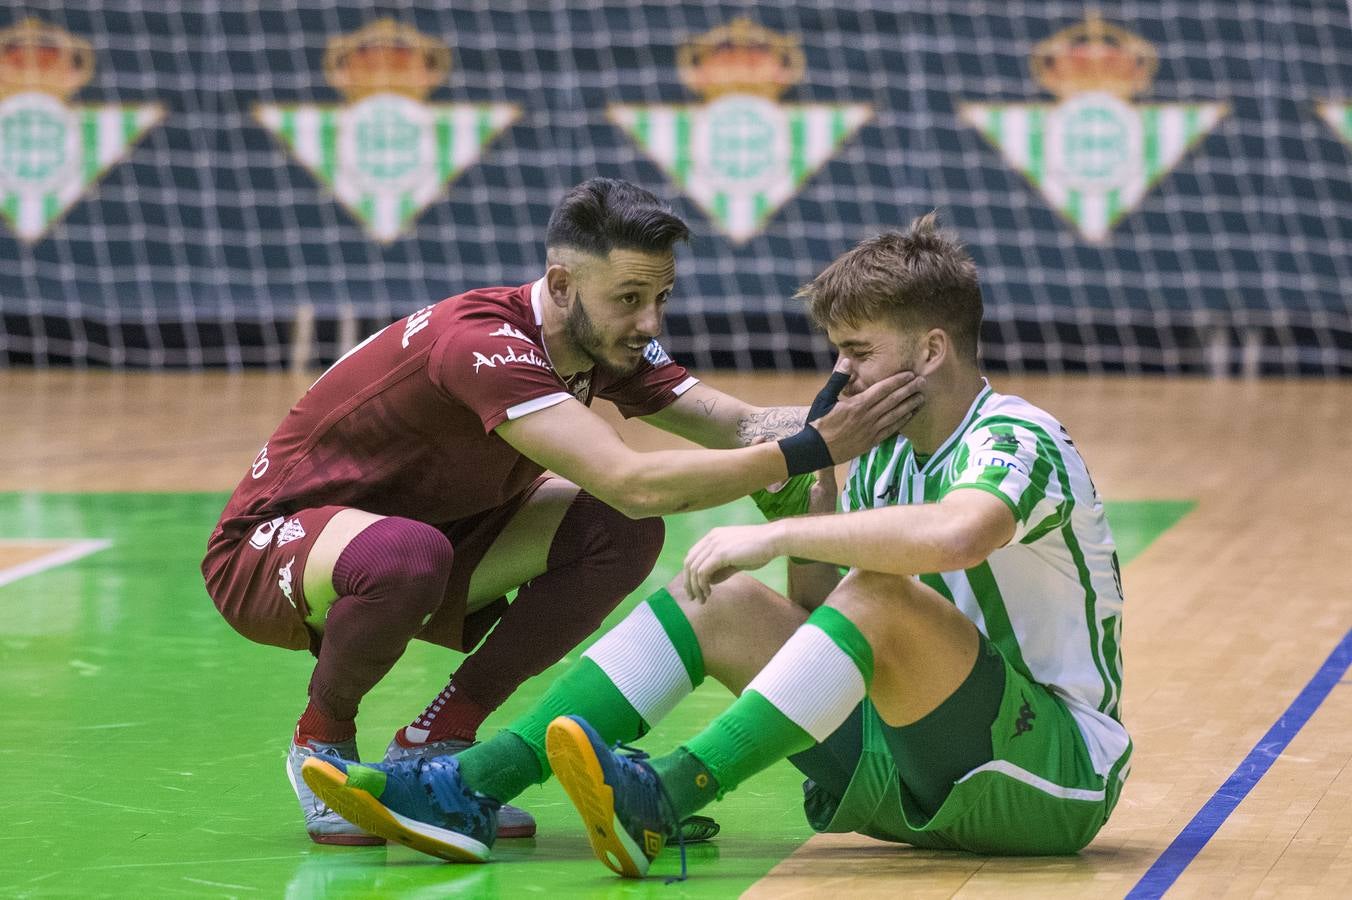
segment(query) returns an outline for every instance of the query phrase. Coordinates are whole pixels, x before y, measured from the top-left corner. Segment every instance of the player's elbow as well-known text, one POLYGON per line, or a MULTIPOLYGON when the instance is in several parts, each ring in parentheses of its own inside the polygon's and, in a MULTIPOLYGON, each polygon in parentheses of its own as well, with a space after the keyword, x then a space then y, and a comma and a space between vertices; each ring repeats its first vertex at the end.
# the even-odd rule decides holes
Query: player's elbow
POLYGON ((998 546, 993 546, 987 535, 978 529, 956 525, 952 527, 941 529, 935 535, 935 548, 940 564, 936 571, 956 571, 970 569, 983 563, 998 546))
POLYGON ((669 510, 663 508, 661 495, 654 487, 649 473, 639 464, 627 460, 615 462, 603 468, 587 486, 588 491, 608 505, 632 519, 639 519, 666 514, 669 510))

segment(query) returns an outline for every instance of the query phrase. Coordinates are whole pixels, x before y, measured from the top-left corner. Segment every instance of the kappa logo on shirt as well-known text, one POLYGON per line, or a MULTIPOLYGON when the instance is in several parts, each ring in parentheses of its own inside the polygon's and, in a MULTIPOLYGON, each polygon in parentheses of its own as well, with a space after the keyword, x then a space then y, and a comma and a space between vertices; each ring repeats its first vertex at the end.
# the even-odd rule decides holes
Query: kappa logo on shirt
POLYGON ((435 305, 430 305, 420 309, 408 317, 400 346, 406 349, 408 348, 412 337, 427 327, 435 305))
POLYGON ((285 517, 277 517, 267 522, 261 523, 255 530, 250 538, 250 546, 257 550, 263 550, 268 547, 278 526, 284 521, 285 517))
POLYGON ((530 343, 534 343, 526 334, 507 323, 503 323, 498 329, 490 333, 490 336, 512 337, 530 343))
POLYGON ((280 547, 295 540, 303 538, 307 535, 299 519, 294 518, 285 522, 277 533, 276 538, 276 547, 280 547))
POLYGON ((278 569, 278 587, 289 602, 294 606, 297 606, 293 596, 293 581, 292 568, 296 558, 293 556, 287 563, 278 569))
POLYGON ((516 348, 508 346, 503 353, 495 353, 488 357, 477 351, 472 352, 475 359, 474 369, 476 375, 483 366, 494 368, 501 364, 520 363, 533 365, 552 370, 552 365, 532 348, 522 353, 517 352, 516 348))

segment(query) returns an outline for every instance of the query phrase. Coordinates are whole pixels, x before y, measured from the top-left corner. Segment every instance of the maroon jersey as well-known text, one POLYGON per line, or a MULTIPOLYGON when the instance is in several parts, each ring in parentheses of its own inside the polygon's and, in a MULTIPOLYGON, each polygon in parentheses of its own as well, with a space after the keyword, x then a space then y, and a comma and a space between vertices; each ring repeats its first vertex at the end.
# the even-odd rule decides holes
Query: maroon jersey
POLYGON ((551 365, 541 335, 541 283, 475 290, 422 309, 376 333, 345 355, 315 382, 276 429, 233 494, 211 539, 238 540, 260 521, 307 508, 336 505, 442 525, 500 505, 525 489, 544 470, 492 432, 498 424, 573 398, 589 405, 594 396, 612 401, 627 418, 659 412, 697 382, 653 340, 636 372, 621 378, 597 369, 563 381, 551 365))

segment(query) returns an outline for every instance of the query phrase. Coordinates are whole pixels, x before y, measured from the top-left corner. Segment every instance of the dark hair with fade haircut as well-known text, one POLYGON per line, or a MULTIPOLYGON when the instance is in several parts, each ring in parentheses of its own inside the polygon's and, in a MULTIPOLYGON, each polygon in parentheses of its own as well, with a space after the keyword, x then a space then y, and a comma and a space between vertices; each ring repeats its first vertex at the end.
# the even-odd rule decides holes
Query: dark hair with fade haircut
POLYGON ((604 258, 614 249, 634 250, 653 253, 670 251, 677 241, 688 241, 691 229, 655 195, 629 182, 606 178, 592 178, 569 190, 553 211, 545 232, 546 249, 571 248, 604 258))
POLYGON ((867 322, 886 320, 908 329, 943 328, 950 336, 958 353, 976 363, 983 305, 975 262, 955 235, 939 229, 935 210, 913 221, 907 230, 886 232, 862 242, 834 261, 794 295, 808 302, 812 319, 824 329, 834 324, 856 327, 867 322))

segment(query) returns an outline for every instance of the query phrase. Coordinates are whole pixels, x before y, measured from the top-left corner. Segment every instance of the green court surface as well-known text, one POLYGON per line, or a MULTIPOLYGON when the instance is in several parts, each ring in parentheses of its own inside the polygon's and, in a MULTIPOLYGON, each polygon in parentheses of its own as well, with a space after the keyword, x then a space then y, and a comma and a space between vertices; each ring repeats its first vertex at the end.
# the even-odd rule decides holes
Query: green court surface
MULTIPOLYGON (((712 809, 725 831, 713 844, 689 848, 690 880, 680 884, 622 882, 593 860, 572 809, 554 782, 531 790, 516 801, 538 816, 539 834, 535 839, 498 842, 493 864, 477 866, 445 864, 400 846, 377 848, 319 847, 307 839, 283 769, 289 736, 304 702, 311 657, 251 644, 229 629, 206 597, 197 568, 206 538, 226 499, 223 494, 0 494, 0 760, 7 789, 0 796, 0 896, 239 896, 728 897, 742 892, 810 836, 799 806, 801 777, 787 763, 776 766, 712 809), (106 548, 66 550, 57 541, 110 541, 106 548)), ((433 697, 461 657, 416 641, 395 669, 366 699, 359 720, 362 751, 377 759, 390 737, 433 697)), ((608 620, 610 625, 675 573, 689 545, 713 525, 757 521, 755 509, 745 501, 715 510, 670 518, 665 549, 649 580, 608 620)), ((1188 502, 1132 502, 1108 507, 1125 563, 1191 509, 1188 502)), ((723 687, 708 682, 643 741, 643 747, 661 752, 691 734, 730 700, 723 687)), ((533 680, 488 721, 489 735, 532 703, 558 667, 533 680)), ((679 864, 674 847, 653 866, 657 875, 675 874, 679 864)), ((782 589, 784 572, 778 563, 759 575, 782 589)))

